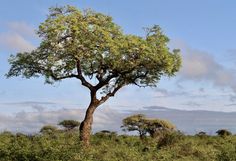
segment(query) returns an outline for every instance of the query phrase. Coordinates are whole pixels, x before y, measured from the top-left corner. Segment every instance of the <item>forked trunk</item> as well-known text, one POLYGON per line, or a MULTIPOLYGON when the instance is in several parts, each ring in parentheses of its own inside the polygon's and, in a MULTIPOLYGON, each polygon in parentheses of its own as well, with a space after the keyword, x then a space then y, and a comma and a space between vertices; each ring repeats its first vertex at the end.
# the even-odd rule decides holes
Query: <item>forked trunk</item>
POLYGON ((87 109, 85 117, 81 124, 79 129, 80 131, 80 139, 83 143, 83 145, 88 146, 89 146, 90 140, 90 136, 92 127, 93 119, 93 114, 98 105, 94 102, 92 100, 88 108, 87 109))

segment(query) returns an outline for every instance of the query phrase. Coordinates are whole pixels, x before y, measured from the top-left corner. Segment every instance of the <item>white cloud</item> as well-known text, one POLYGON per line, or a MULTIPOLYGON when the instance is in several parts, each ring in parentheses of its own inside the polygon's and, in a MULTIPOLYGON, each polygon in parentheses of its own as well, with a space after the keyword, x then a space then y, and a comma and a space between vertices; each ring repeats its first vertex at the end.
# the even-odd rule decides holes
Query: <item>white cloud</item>
POLYGON ((2 33, 4 34, 0 34, 0 46, 9 50, 16 50, 17 52, 30 51, 34 49, 35 47, 28 41, 23 37, 20 35, 16 33, 2 33))
POLYGON ((180 48, 183 54, 182 56, 183 60, 183 65, 180 71, 179 75, 181 78, 181 80, 192 80, 197 82, 200 81, 208 81, 212 83, 216 86, 222 88, 229 88, 236 92, 236 83, 235 85, 236 80, 235 69, 231 69, 227 68, 222 64, 216 61, 213 55, 210 54, 204 51, 197 50, 190 47, 186 44, 185 43, 180 41, 175 41, 177 42, 172 42, 172 45, 176 48, 180 48))
MULTIPOLYGON (((59 122, 66 119, 70 119, 82 121, 84 117, 85 111, 85 109, 62 109, 50 111, 46 110, 46 107, 42 106, 42 104, 34 105, 32 103, 32 108, 35 112, 30 111, 30 112, 21 111, 13 115, 9 115, 1 113, 0 116, 0 131, 2 131, 6 130, 15 132, 34 133, 39 131, 42 126, 49 124, 53 125, 57 125, 58 123, 59 122)), ((95 111, 94 118, 93 130, 94 132, 99 131, 105 129, 110 130, 114 130, 112 131, 118 130, 121 125, 121 121, 124 115, 116 110, 108 108, 103 108, 95 111)))

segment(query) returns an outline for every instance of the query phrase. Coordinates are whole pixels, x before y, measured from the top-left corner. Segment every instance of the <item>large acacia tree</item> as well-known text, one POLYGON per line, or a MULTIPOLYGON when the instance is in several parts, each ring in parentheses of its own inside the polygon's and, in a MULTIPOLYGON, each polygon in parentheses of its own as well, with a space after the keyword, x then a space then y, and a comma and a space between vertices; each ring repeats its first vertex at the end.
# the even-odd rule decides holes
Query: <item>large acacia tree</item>
POLYGON ((136 85, 140 87, 155 86, 163 75, 172 76, 180 69, 181 59, 178 50, 170 51, 167 45, 169 39, 164 35, 159 26, 156 25, 150 28, 145 28, 145 36, 141 37, 136 35, 124 34, 119 26, 113 22, 112 17, 89 10, 81 11, 74 7, 70 6, 51 8, 47 18, 39 27, 37 33, 41 39, 40 45, 34 50, 30 52, 24 52, 11 56, 9 60, 11 67, 6 77, 21 76, 27 78, 45 76, 45 82, 50 84, 61 80, 74 78, 80 80, 83 86, 89 88, 91 100, 86 112, 85 117, 80 126, 80 136, 84 144, 88 145, 91 131, 91 127, 93 120, 93 114, 96 108, 110 98, 115 95, 118 90, 127 85, 136 85))

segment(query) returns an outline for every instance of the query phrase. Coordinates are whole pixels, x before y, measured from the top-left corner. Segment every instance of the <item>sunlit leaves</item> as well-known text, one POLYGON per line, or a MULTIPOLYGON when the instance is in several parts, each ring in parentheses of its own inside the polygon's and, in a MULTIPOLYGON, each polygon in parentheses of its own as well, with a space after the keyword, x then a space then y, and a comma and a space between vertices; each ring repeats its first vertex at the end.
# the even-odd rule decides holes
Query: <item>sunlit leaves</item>
POLYGON ((171 52, 167 46, 169 39, 162 31, 160 27, 156 25, 150 28, 145 28, 146 36, 144 37, 124 34, 119 26, 113 22, 112 17, 90 10, 81 11, 74 7, 70 6, 56 7, 50 8, 50 13, 45 21, 41 23, 37 32, 42 41, 37 49, 30 52, 19 53, 11 57, 9 61, 11 65, 11 69, 7 75, 8 77, 21 75, 27 78, 43 75, 46 79, 46 83, 52 83, 67 78, 77 78, 78 67, 85 78, 96 79, 100 82, 102 81, 106 82, 103 89, 107 89, 112 88, 117 85, 121 85, 134 84, 140 86, 155 86, 163 75, 172 76, 179 70, 181 63, 181 58, 178 49, 171 52), (108 78, 113 75, 112 79, 108 78))

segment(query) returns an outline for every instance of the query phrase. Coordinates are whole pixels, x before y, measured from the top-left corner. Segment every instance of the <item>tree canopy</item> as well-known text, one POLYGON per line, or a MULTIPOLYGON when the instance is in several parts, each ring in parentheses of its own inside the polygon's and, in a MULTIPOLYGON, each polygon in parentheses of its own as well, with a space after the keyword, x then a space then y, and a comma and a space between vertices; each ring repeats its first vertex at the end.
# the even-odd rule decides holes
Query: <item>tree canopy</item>
POLYGON ((44 126, 40 129, 40 133, 43 133, 46 134, 44 133, 51 134, 58 130, 56 126, 50 125, 46 125, 44 126))
POLYGON ((129 84, 134 84, 140 86, 155 86, 162 75, 172 76, 178 71, 181 63, 181 59, 179 54, 179 50, 169 51, 167 44, 169 40, 163 33, 160 27, 156 25, 150 28, 146 28, 146 37, 124 34, 119 26, 112 21, 112 17, 108 16, 89 10, 81 11, 71 6, 51 8, 47 20, 40 25, 37 33, 42 40, 39 46, 34 51, 19 53, 14 56, 12 55, 9 61, 11 65, 11 69, 7 75, 8 77, 21 75, 26 78, 44 76, 47 84, 67 78, 79 78, 85 86, 92 89, 92 84, 88 82, 85 78, 95 78, 100 82, 94 87, 103 88, 104 93, 109 93, 112 89, 129 84))
POLYGON ((147 118, 145 121, 145 123, 148 128, 147 127, 147 132, 153 137, 157 135, 158 135, 159 132, 167 131, 171 131, 175 129, 175 125, 170 122, 166 120, 160 119, 151 119, 147 118))
POLYGON ((146 118, 145 115, 141 114, 137 114, 128 117, 124 119, 123 120, 123 125, 121 126, 124 130, 131 131, 138 131, 141 138, 143 138, 148 132, 150 135, 150 136, 154 137, 157 132, 168 130, 174 130, 175 128, 175 126, 171 123, 169 121, 160 119, 146 118))
POLYGON ((232 135, 232 134, 229 130, 225 129, 221 129, 215 132, 220 136, 224 137, 227 136, 232 135))
POLYGON ((71 130, 79 126, 80 124, 80 122, 75 120, 64 120, 58 123, 60 124, 57 124, 62 126, 67 130, 71 130))
POLYGON ((142 138, 146 135, 147 131, 147 127, 148 128, 146 123, 145 122, 145 115, 141 114, 135 114, 137 115, 133 115, 126 118, 122 120, 123 125, 120 127, 122 127, 124 131, 138 131, 141 138, 142 138))

